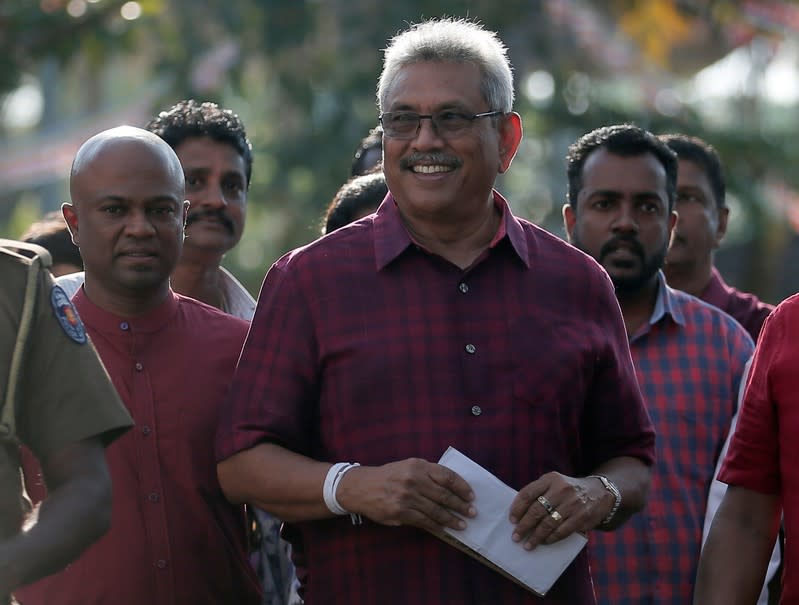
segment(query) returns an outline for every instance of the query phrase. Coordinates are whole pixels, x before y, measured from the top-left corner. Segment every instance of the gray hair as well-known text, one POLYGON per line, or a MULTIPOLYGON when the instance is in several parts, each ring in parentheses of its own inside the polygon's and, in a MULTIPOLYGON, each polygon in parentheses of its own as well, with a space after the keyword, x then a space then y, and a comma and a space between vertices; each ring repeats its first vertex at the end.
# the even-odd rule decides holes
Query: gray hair
POLYGON ((444 18, 425 21, 414 25, 393 37, 384 51, 384 63, 377 90, 378 110, 383 111, 390 88, 399 70, 412 64, 424 62, 455 62, 476 64, 482 73, 481 91, 491 110, 501 110, 506 113, 512 111, 514 96, 512 69, 507 56, 507 48, 495 32, 484 29, 481 24, 465 19, 444 18))

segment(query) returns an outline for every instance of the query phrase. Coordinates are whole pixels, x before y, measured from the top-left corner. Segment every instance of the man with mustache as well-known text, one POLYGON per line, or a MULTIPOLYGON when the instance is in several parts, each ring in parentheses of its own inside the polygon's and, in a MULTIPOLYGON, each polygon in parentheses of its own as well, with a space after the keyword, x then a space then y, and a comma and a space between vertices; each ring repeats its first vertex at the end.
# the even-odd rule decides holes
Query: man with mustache
POLYGON ((668 286, 661 270, 668 248, 670 235, 677 218, 674 210, 677 176, 677 156, 653 134, 629 124, 599 128, 583 136, 570 147, 567 158, 568 202, 562 210, 569 241, 598 260, 612 278, 624 319, 639 383, 657 434, 656 460, 647 506, 614 533, 593 533, 589 544, 592 555, 591 565, 599 604, 618 605, 653 603, 676 605, 690 602, 699 557, 708 491, 721 447, 725 442, 736 406, 739 383, 753 348, 752 339, 736 321, 716 308, 668 286))
POLYGON ((190 203, 186 227, 186 239, 180 260, 172 275, 172 287, 178 292, 250 321, 256 302, 242 285, 221 265, 224 256, 237 245, 242 235, 246 217, 247 195, 251 178, 253 158, 251 145, 242 122, 236 114, 213 103, 184 100, 157 115, 144 128, 164 139, 174 150, 182 165, 186 181, 186 196, 190 203))
MULTIPOLYGON (((239 242, 245 225, 247 197, 252 171, 252 150, 242 121, 235 113, 214 103, 184 100, 157 115, 145 128, 164 139, 174 150, 182 165, 186 181, 186 196, 190 203, 186 227, 186 238, 180 259, 171 277, 172 288, 177 292, 195 298, 240 318, 251 321, 256 301, 233 275, 221 266, 222 258, 239 242)), ((280 521, 262 511, 252 510, 258 522, 259 552, 257 567, 264 591, 264 605, 281 605, 296 600, 296 581, 288 544, 280 536, 280 521)))
POLYGON ((20 591, 20 601, 34 605, 141 605, 260 603, 260 591, 246 555, 244 508, 229 503, 220 490, 211 447, 219 415, 249 323, 174 292, 168 281, 181 253, 188 202, 184 198, 184 173, 175 152, 159 137, 140 128, 120 127, 99 133, 83 144, 75 157, 70 177, 71 202, 61 208, 85 265, 85 282, 72 299, 121 397, 137 426, 105 450, 114 488, 111 530, 66 569, 20 591))
POLYGON ((284 256, 268 271, 227 406, 221 418, 217 442, 219 481, 231 501, 254 503, 292 524, 304 546, 309 572, 304 584, 308 604, 552 604, 591 605, 595 602, 585 549, 542 599, 431 534, 463 529, 477 515, 489 515, 463 477, 436 461, 452 445, 520 492, 495 518, 512 526, 499 539, 520 558, 541 544, 552 544, 578 531, 613 528, 644 505, 654 439, 635 378, 622 321, 608 277, 594 261, 556 237, 515 216, 493 184, 509 167, 522 137, 521 117, 513 111, 513 80, 506 48, 496 34, 469 20, 439 19, 416 24, 390 40, 378 89, 385 175, 389 193, 376 212, 284 256))

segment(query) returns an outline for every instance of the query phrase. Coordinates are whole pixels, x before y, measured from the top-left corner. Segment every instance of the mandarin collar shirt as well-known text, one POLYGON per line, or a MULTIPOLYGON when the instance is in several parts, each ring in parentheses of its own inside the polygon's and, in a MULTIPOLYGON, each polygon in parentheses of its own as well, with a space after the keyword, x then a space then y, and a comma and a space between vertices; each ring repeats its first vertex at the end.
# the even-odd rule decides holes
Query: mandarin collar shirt
POLYGON ((150 605, 242 603, 260 603, 259 586, 246 558, 244 510, 227 502, 218 483, 212 445, 220 407, 224 401, 249 323, 170 291, 164 303, 142 316, 124 319, 94 305, 80 287, 73 301, 114 384, 136 423, 136 427, 105 450, 114 488, 111 530, 65 570, 32 585, 18 595, 24 603, 34 605, 150 605))
MULTIPOLYGON (((614 456, 635 456, 651 464, 654 436, 637 387, 621 314, 608 276, 593 260, 556 237, 512 215, 503 197, 493 194, 502 223, 489 248, 466 271, 423 249, 411 239, 390 194, 376 213, 284 256, 268 272, 216 441, 219 460, 268 440, 315 459, 377 465, 413 457, 436 461, 451 444, 517 490, 551 470, 580 477, 614 456)), ((592 604, 594 600, 585 551, 572 563, 545 598, 537 597, 433 536, 412 527, 387 527, 367 520, 355 528, 346 517, 298 523, 291 532, 309 570, 305 590, 308 603, 393 604, 421 603, 592 604)))
POLYGON ((630 347, 640 386, 657 435, 656 460, 646 507, 613 532, 592 532, 590 539, 591 565, 598 603, 605 605, 681 605, 691 602, 701 544, 709 488, 736 408, 739 385, 746 363, 753 353, 753 341, 739 323, 717 308, 667 285, 663 274, 658 273, 658 296, 650 320, 631 337, 630 347))

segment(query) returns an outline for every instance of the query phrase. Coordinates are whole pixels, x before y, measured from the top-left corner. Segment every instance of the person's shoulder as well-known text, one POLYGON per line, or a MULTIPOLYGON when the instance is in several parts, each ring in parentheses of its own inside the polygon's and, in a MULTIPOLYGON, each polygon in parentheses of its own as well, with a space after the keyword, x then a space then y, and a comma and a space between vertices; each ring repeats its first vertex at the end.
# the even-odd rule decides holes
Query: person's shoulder
POLYGON ((725 311, 697 297, 682 291, 667 286, 672 303, 680 308, 687 324, 696 326, 698 329, 716 331, 728 338, 738 337, 747 343, 752 345, 752 339, 748 332, 735 318, 725 311))
POLYGON ((189 322, 224 327, 228 327, 233 330, 240 329, 248 330, 249 321, 221 311, 217 308, 195 299, 175 292, 180 312, 185 316, 189 322))
POLYGON ((769 319, 792 322, 799 322, 799 293, 796 293, 785 299, 776 306, 769 316, 769 319))
MULTIPOLYGON (((48 268, 51 264, 49 252, 38 246, 10 240, 0 239, 0 274, 3 283, 2 296, 3 303, 8 309, 17 308, 21 309, 28 295, 27 287, 31 282, 31 278, 41 285, 51 279, 48 268)), ((42 288, 38 286, 37 295, 41 298, 44 294, 42 288)))
POLYGON ((756 295, 730 287, 728 291, 729 293, 729 313, 734 316, 738 314, 758 314, 767 315, 774 309, 774 305, 771 305, 760 300, 756 295))
POLYGON ((374 246, 374 222, 373 217, 369 216, 336 230, 302 246, 295 248, 284 254, 274 263, 273 268, 284 270, 291 269, 295 271, 337 259, 341 259, 344 255, 351 260, 359 257, 364 258, 373 256, 374 246))
POLYGON ((538 259, 537 268, 549 267, 554 271, 561 273, 581 272, 587 275, 593 275, 606 279, 606 273, 600 264, 592 257, 557 235, 527 220, 517 217, 513 217, 521 225, 528 243, 531 264, 538 259))
POLYGON ((41 268, 45 268, 50 267, 52 263, 50 254, 47 250, 40 246, 33 244, 0 238, 0 265, 4 271, 18 271, 25 272, 36 260, 41 268))

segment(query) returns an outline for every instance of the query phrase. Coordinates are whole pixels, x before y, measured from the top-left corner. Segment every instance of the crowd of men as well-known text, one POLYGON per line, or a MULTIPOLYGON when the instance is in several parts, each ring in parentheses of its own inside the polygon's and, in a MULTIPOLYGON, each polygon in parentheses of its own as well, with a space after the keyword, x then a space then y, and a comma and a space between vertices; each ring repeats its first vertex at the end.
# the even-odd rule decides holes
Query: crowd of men
POLYGON ((774 308, 726 284, 712 262, 729 219, 721 162, 710 144, 686 135, 656 135, 629 123, 597 128, 572 143, 566 158, 567 199, 562 212, 568 243, 514 214, 494 183, 510 167, 523 136, 506 47, 495 33, 470 20, 432 19, 409 27, 389 41, 377 93, 379 124, 356 155, 352 177, 329 203, 320 239, 284 255, 267 271, 257 302, 220 263, 242 236, 253 163, 251 144, 237 115, 214 104, 183 101, 156 116, 144 129, 123 126, 99 133, 81 145, 70 173, 70 197, 54 227, 25 234, 31 244, 5 241, 0 261, 4 278, 2 322, 4 391, 0 429, 0 603, 55 605, 372 603, 743 604, 799 601, 793 528, 797 514, 790 422, 796 422, 792 373, 799 319, 795 297, 774 308), (437 460, 452 445, 516 491, 503 516, 511 528, 497 539, 518 558, 580 532, 589 541, 546 594, 537 594, 442 539, 445 531, 458 533, 487 511, 470 483, 437 460), (69 245, 42 251, 65 226, 80 256, 56 259, 69 245), (765 589, 779 563, 781 527, 785 536, 783 577, 765 589), (39 514, 24 529, 27 493, 39 514), (50 277, 62 263, 80 271, 50 277))

